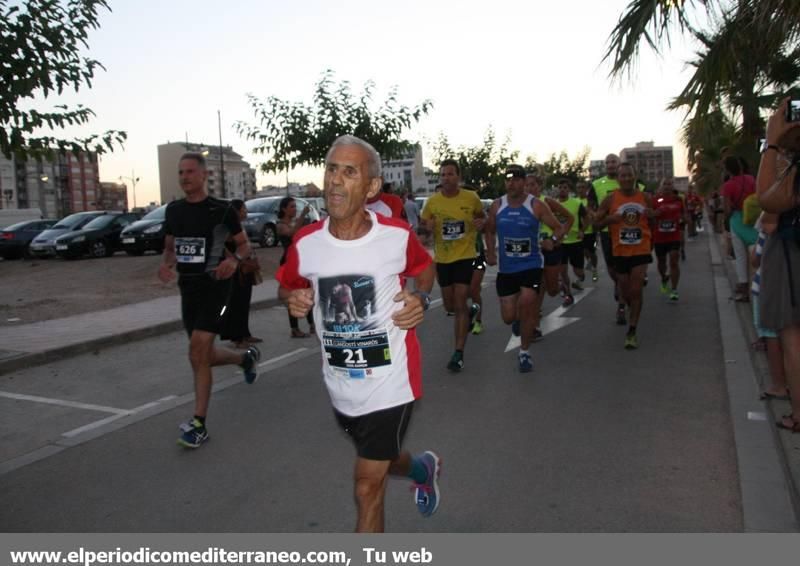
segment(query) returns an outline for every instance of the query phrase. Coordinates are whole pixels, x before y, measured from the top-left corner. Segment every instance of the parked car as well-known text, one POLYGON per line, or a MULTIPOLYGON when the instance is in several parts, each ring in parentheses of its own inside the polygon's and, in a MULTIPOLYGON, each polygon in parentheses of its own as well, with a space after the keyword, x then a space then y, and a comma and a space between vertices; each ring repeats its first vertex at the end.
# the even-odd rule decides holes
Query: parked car
POLYGON ((152 250, 158 254, 162 253, 164 245, 164 229, 165 213, 167 205, 165 204, 148 213, 139 220, 134 222, 123 229, 120 237, 122 248, 128 255, 142 255, 146 251, 152 250))
POLYGON ((318 213, 321 219, 328 217, 327 210, 325 207, 325 202, 323 197, 304 197, 318 213))
POLYGON ((111 256, 114 252, 122 249, 120 237, 122 230, 127 226, 138 219, 140 215, 133 213, 106 212, 84 225, 80 230, 70 232, 57 238, 55 244, 57 255, 68 259, 75 259, 87 255, 97 258, 111 256))
POLYGON ((16 223, 0 230, 0 256, 7 260, 12 259, 18 259, 29 255, 29 246, 32 240, 42 232, 56 224, 57 220, 51 219, 45 220, 30 220, 16 223))
POLYGON ((29 247, 29 252, 32 257, 42 258, 56 255, 55 242, 58 237, 73 231, 79 230, 89 222, 98 216, 106 214, 106 211, 86 211, 72 214, 58 221, 54 226, 44 231, 34 238, 29 247))
MULTIPOLYGON (((275 196, 252 199, 245 202, 248 212, 247 218, 242 225, 248 236, 249 240, 258 242, 261 247, 273 247, 278 244, 276 228, 279 203, 284 197, 275 196)), ((320 216, 316 209, 304 198, 294 197, 296 202, 298 214, 308 205, 310 209, 306 223, 318 221, 320 216)))

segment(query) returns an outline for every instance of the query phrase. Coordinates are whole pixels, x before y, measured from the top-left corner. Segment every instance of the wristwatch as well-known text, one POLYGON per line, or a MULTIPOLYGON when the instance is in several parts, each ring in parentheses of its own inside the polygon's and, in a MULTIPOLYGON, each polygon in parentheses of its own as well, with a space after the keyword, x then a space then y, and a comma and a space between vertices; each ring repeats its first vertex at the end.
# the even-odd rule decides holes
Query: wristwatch
POLYGON ((765 142, 761 149, 761 153, 763 154, 767 152, 768 150, 772 149, 776 151, 780 152, 780 148, 776 145, 772 144, 766 144, 766 142, 765 142))
POLYGON ((431 298, 429 293, 420 290, 416 290, 412 293, 419 296, 422 302, 423 310, 426 311, 430 308, 431 298))

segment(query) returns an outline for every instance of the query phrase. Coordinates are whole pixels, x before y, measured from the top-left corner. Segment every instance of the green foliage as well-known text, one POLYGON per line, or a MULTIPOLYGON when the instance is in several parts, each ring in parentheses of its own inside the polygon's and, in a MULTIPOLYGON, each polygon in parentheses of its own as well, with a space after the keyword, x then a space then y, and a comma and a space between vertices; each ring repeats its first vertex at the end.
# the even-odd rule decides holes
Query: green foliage
POLYGON ((360 94, 354 96, 348 80, 335 84, 333 71, 326 69, 316 86, 311 106, 299 102, 290 102, 271 95, 263 100, 251 94, 247 96, 256 120, 255 125, 239 120, 234 125, 237 132, 249 141, 256 144, 253 151, 266 157, 266 161, 260 164, 260 171, 267 173, 289 170, 299 165, 318 166, 324 163, 325 156, 333 141, 342 134, 354 135, 372 144, 383 159, 391 159, 413 149, 412 143, 401 138, 403 133, 432 109, 432 101, 426 100, 411 109, 397 102, 397 87, 392 87, 386 100, 377 109, 373 109, 374 83, 368 80, 360 94))
POLYGON ((505 182, 504 173, 507 165, 515 163, 519 156, 519 151, 513 151, 509 150, 510 140, 509 136, 499 145, 491 125, 485 133, 483 144, 476 146, 461 146, 457 148, 453 148, 445 134, 440 132, 438 140, 432 145, 432 153, 434 161, 437 165, 445 159, 455 159, 460 165, 462 184, 476 190, 482 198, 495 198, 505 193, 505 182))
POLYGON ((31 99, 41 96, 46 99, 62 94, 67 87, 77 92, 84 86, 90 88, 96 68, 104 68, 97 60, 79 57, 79 49, 88 47, 88 31, 98 27, 97 14, 99 8, 109 8, 105 0, 28 0, 22 6, 9 4, 8 0, 0 0, 0 106, 0 150, 7 158, 13 154, 24 160, 27 156, 52 155, 54 151, 90 151, 101 153, 113 150, 116 144, 121 145, 127 136, 125 132, 113 130, 83 138, 67 140, 52 134, 43 135, 41 129, 55 130, 88 123, 94 115, 92 110, 81 105, 71 108, 64 105, 56 105, 49 111, 25 110, 31 99))
POLYGON ((565 178, 571 181, 573 188, 577 181, 588 179, 588 171, 587 164, 590 152, 590 148, 586 147, 578 153, 574 159, 570 159, 566 151, 563 150, 557 154, 553 153, 544 163, 538 164, 530 157, 526 162, 526 169, 530 171, 534 171, 544 178, 544 188, 555 187, 560 179, 565 178))

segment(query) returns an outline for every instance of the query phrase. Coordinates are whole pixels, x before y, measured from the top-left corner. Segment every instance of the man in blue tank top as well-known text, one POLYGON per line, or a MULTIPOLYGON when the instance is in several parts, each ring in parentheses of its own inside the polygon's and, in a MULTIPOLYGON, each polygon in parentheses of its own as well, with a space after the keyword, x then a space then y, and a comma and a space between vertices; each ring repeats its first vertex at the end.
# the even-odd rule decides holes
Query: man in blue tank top
POLYGON ((525 192, 526 171, 519 165, 508 165, 505 175, 506 195, 494 201, 490 208, 486 228, 486 256, 488 265, 499 265, 496 287, 500 302, 502 318, 507 325, 520 320, 520 335, 519 370, 524 373, 532 371, 533 365, 529 349, 539 318, 537 297, 542 278, 543 258, 539 244, 539 230, 541 222, 552 229, 555 237, 563 238, 564 228, 545 203, 525 192))

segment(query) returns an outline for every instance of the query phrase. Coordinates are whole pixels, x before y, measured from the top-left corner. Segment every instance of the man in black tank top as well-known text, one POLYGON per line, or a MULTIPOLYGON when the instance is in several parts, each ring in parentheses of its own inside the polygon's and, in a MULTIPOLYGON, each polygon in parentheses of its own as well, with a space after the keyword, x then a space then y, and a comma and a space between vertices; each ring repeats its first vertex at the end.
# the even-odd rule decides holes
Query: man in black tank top
POLYGON ((190 340, 189 358, 194 375, 195 405, 193 418, 180 426, 182 434, 177 443, 188 448, 197 448, 209 438, 205 424, 212 386, 212 366, 234 364, 242 366, 246 383, 254 383, 258 376, 257 369, 260 352, 252 345, 244 353, 215 346, 214 342, 220 331, 230 295, 230 278, 236 273, 240 261, 250 255, 249 241, 241 227, 238 215, 229 202, 209 196, 206 190, 207 171, 204 157, 198 153, 185 153, 179 161, 179 180, 186 197, 171 203, 166 207, 164 252, 158 275, 162 282, 171 282, 178 275, 183 323, 190 340), (236 246, 234 254, 226 251, 225 242, 230 237, 236 246))

